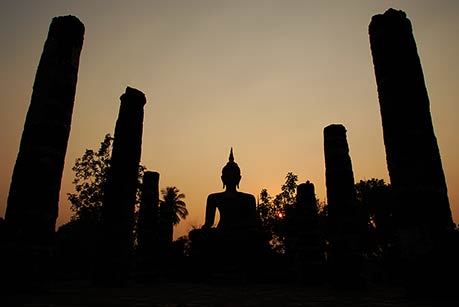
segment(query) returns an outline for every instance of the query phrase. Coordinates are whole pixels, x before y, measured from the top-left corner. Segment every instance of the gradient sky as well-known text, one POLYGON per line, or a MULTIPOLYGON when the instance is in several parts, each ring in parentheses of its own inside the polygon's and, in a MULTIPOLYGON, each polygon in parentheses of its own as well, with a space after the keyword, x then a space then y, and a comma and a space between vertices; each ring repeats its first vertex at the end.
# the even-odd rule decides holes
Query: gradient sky
POLYGON ((176 228, 175 237, 186 234, 192 227, 203 225, 206 196, 210 193, 222 190, 221 169, 227 161, 230 147, 234 148, 235 159, 242 171, 241 191, 257 195, 263 187, 273 194, 278 193, 288 171, 294 172, 302 183, 309 180, 315 184, 317 197, 325 199, 323 128, 331 123, 341 123, 346 127, 355 180, 377 178, 388 180, 378 100, 368 36, 368 25, 372 16, 393 7, 405 11, 412 22, 429 94, 433 121, 448 185, 450 202, 455 223, 459 221, 459 105, 459 1, 289 1, 214 1, 107 1, 33 0, 27 1, 1 1, 0 6, 0 200, 0 216, 4 216, 8 191, 37 67, 52 17, 71 14, 79 17, 86 27, 85 39, 81 56, 74 112, 61 190, 58 226, 68 221, 71 213, 66 193, 73 191, 71 166, 87 147, 96 149, 106 133, 113 133, 119 107, 119 97, 128 85, 143 91, 147 97, 144 121, 142 162, 148 169, 160 172, 160 187, 175 186, 185 193, 190 216, 176 228))

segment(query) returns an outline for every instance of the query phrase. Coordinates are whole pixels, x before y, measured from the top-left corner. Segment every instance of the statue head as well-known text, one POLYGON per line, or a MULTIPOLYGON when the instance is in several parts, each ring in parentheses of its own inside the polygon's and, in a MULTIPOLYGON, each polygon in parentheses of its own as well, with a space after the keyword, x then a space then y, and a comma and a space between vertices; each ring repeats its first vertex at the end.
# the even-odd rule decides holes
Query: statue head
POLYGON ((229 158, 229 160, 222 170, 222 174, 221 178, 223 183, 223 187, 239 187, 239 183, 241 179, 240 169, 238 165, 234 161, 233 150, 231 147, 229 158))

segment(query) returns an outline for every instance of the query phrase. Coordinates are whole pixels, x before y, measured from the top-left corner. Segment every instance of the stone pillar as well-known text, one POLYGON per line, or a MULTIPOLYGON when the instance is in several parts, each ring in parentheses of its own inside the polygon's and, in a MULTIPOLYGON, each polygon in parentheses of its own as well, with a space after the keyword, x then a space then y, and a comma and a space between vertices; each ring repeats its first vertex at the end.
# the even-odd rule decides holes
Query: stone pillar
POLYGON ((137 89, 127 87, 125 93, 120 97, 121 103, 115 130, 111 163, 104 192, 104 196, 102 212, 102 237, 100 254, 101 258, 96 274, 96 282, 117 285, 123 284, 127 282, 133 251, 133 233, 135 204, 138 185, 138 175, 141 153, 144 107, 146 100, 145 95, 137 89))
MULTIPOLYGON (((59 195, 64 164, 70 130, 75 96, 80 55, 84 36, 84 26, 79 19, 73 16, 53 17, 34 81, 32 96, 23 131, 18 154, 12 177, 8 198, 5 219, 8 235, 8 241, 13 245, 11 249, 27 258, 32 255, 40 257, 50 253, 55 234, 55 225, 58 214, 59 195)), ((38 260, 23 260, 30 264, 38 260)), ((23 256, 17 255, 12 256, 17 260, 23 256)), ((31 268, 24 269, 30 272, 35 270, 31 268)), ((17 264, 23 267, 27 264, 17 264)))
POLYGON ((318 211, 314 186, 311 182, 307 181, 306 183, 302 183, 297 186, 296 202, 290 212, 286 212, 287 214, 286 218, 292 222, 293 226, 293 232, 286 239, 286 253, 290 252, 293 260, 294 270, 297 274, 298 281, 315 285, 323 281, 325 258, 323 237, 319 228, 318 211))
POLYGON ((168 209, 164 207, 164 203, 160 206, 159 223, 159 242, 162 256, 167 256, 170 252, 173 241, 173 234, 174 226, 169 216, 170 214, 168 209))
POLYGON ((299 211, 299 214, 303 215, 312 219, 317 219, 317 206, 315 192, 314 184, 309 181, 305 182, 307 183, 302 183, 297 186, 296 205, 299 211))
POLYGON ((409 259, 411 263, 434 252, 454 226, 447 194, 447 188, 436 138, 434 132, 430 111, 430 104, 411 24, 403 11, 389 9, 383 14, 373 16, 369 28, 369 35, 378 92, 387 164, 392 187, 396 198, 395 220, 399 227, 402 258, 409 259))
POLYGON ((150 271, 154 266, 158 248, 159 240, 159 192, 159 181, 160 175, 158 172, 148 171, 144 173, 141 191, 141 202, 139 210, 137 242, 137 253, 139 262, 141 269, 150 271))
POLYGON ((359 276, 361 270, 363 251, 363 238, 365 234, 368 221, 363 214, 362 210, 357 205, 352 166, 346 135, 346 128, 342 125, 335 124, 327 126, 324 130, 324 146, 326 173, 326 180, 328 211, 328 237, 330 246, 328 256, 330 272, 330 277, 336 286, 345 287, 350 286, 354 287, 360 285, 362 281, 359 276))
POLYGON ((75 17, 71 16, 53 17, 36 74, 31 101, 27 115, 21 140, 19 151, 14 169, 9 193, 5 219, 11 235, 20 240, 30 241, 36 243, 48 243, 53 239, 58 211, 59 195, 66 151, 70 131, 77 80, 80 53, 82 48, 84 32, 84 25, 75 17))

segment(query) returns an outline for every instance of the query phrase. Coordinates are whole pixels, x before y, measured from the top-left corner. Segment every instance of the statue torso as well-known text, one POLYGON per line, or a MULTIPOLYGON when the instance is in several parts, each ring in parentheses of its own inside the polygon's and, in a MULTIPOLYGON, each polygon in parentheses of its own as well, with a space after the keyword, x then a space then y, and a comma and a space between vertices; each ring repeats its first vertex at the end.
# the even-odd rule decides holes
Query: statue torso
POLYGON ((228 192, 224 192, 211 194, 208 197, 208 203, 213 205, 219 210, 220 216, 220 220, 217 228, 221 230, 246 230, 255 227, 257 219, 256 206, 255 199, 253 195, 240 192, 228 192))

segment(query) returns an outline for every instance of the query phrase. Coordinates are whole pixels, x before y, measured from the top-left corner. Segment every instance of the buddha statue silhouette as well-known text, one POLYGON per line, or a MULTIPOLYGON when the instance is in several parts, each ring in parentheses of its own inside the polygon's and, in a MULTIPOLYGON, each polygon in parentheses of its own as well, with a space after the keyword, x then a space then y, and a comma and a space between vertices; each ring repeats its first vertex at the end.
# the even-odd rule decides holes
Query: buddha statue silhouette
POLYGON ((241 174, 239 166, 234 160, 233 150, 231 149, 228 163, 223 167, 221 179, 225 190, 224 192, 210 194, 207 199, 205 223, 203 228, 211 228, 214 223, 217 208, 220 214, 220 218, 217 229, 222 232, 235 232, 251 230, 259 226, 259 217, 256 208, 256 201, 253 195, 237 191, 241 178, 241 174))
POLYGON ((194 229, 188 234, 191 241, 191 254, 196 256, 203 257, 204 261, 203 267, 209 269, 213 268, 210 264, 216 261, 215 267, 221 268, 230 263, 240 265, 245 268, 254 267, 254 256, 259 255, 268 248, 268 237, 263 233, 259 215, 256 208, 256 201, 253 195, 238 191, 241 174, 239 166, 234 160, 233 150, 231 148, 229 160, 222 170, 221 179, 225 190, 221 192, 209 194, 207 198, 206 208, 205 223, 201 229, 194 229), (220 217, 218 225, 214 227, 216 212, 218 210, 220 217))

